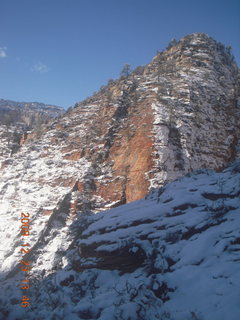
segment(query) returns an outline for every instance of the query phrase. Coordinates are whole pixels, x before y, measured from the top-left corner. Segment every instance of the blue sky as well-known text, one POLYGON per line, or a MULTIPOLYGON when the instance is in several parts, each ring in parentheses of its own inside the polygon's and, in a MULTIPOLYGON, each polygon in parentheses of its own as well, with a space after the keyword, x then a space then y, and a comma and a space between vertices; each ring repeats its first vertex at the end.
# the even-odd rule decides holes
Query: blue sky
POLYGON ((36 101, 68 107, 90 95, 111 78, 117 78, 124 64, 129 63, 134 67, 150 62, 157 50, 163 50, 172 38, 179 39, 188 34, 196 32, 204 32, 226 45, 231 45, 236 59, 240 66, 240 0, 234 0, 197 0, 81 0, 0 0, 0 98, 22 101, 36 101))

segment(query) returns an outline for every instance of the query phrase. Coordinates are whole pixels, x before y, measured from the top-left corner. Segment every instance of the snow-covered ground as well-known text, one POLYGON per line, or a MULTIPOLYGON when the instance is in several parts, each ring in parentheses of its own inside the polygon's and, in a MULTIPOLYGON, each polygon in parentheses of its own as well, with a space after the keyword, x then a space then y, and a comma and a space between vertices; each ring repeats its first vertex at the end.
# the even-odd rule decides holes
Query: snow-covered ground
POLYGON ((238 161, 221 173, 205 170, 200 170, 168 184, 163 188, 154 190, 144 199, 94 215, 79 215, 78 220, 71 222, 64 226, 60 223, 52 227, 45 245, 40 246, 30 258, 32 262, 32 270, 30 274, 31 287, 29 293, 31 304, 28 310, 20 307, 19 302, 22 292, 15 284, 23 277, 19 272, 6 280, 2 281, 0 301, 2 315, 0 319, 16 320, 21 319, 56 319, 73 320, 77 319, 126 320, 158 320, 236 320, 240 319, 240 210, 240 162, 238 161), (48 258, 55 263, 48 266, 48 258), (43 256, 39 261, 38 256, 43 256))

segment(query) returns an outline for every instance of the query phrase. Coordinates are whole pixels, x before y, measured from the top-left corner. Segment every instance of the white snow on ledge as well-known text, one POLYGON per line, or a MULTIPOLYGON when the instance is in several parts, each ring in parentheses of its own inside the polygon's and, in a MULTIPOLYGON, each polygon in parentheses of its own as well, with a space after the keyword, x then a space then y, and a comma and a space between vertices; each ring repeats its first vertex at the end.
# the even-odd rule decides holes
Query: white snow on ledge
MULTIPOLYGON (((163 188, 154 190, 146 199, 139 200, 95 215, 79 216, 79 230, 68 225, 59 229, 53 229, 51 237, 46 245, 38 254, 44 257, 44 265, 35 261, 31 275, 32 286, 30 292, 32 307, 25 315, 28 320, 42 319, 93 319, 106 320, 119 319, 119 313, 124 319, 179 320, 238 320, 240 316, 239 298, 240 294, 240 211, 240 163, 237 162, 220 174, 209 170, 201 170, 168 184, 163 188), (131 271, 124 271, 124 258, 127 253, 129 262, 136 265, 131 271), (107 268, 101 267, 103 262, 110 263, 107 268), (48 261, 55 261, 53 266, 48 261), (141 254, 145 257, 142 261, 141 254), (76 240, 72 242, 77 234, 76 240)), ((5 309, 10 311, 8 319, 16 320, 22 311, 18 305, 12 304, 13 298, 19 300, 19 291, 15 289, 16 278, 2 283, 1 287, 4 293, 0 295, 0 300, 5 309)))

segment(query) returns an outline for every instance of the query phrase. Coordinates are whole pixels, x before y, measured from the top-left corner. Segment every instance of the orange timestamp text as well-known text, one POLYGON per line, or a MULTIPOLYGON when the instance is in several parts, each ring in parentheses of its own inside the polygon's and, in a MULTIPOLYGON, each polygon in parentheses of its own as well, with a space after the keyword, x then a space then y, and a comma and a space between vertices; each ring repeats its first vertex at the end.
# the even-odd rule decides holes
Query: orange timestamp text
POLYGON ((21 305, 21 307, 25 308, 30 306, 30 299, 28 295, 28 291, 30 288, 30 281, 28 278, 28 274, 31 269, 31 261, 27 260, 26 262, 25 256, 30 253, 30 245, 27 240, 27 237, 31 236, 30 235, 30 214, 21 212, 21 230, 20 234, 22 238, 21 238, 23 242, 21 245, 21 247, 20 251, 23 256, 20 262, 20 269, 23 273, 25 279, 21 280, 21 284, 20 287, 23 292, 20 305, 21 305))

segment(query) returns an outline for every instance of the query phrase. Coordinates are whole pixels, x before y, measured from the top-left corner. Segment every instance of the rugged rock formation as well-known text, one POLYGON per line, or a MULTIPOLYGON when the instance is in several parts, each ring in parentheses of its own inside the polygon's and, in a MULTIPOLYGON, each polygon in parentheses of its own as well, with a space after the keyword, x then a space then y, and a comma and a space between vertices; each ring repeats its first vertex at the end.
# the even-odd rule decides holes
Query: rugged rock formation
POLYGON ((177 44, 166 51, 158 54, 149 65, 144 68, 139 68, 128 77, 107 86, 92 98, 80 104, 71 113, 84 114, 84 130, 82 141, 91 141, 90 146, 84 144, 82 155, 92 162, 92 169, 98 176, 102 174, 99 164, 101 160, 113 177, 99 187, 98 178, 92 178, 93 193, 108 201, 124 201, 128 202, 141 198, 152 187, 163 185, 165 181, 171 180, 195 169, 204 167, 220 170, 235 157, 235 148, 239 135, 239 111, 237 107, 238 87, 238 70, 230 53, 220 44, 203 34, 196 34, 184 38, 177 44), (115 194, 110 191, 114 188, 115 194), (100 151, 100 155, 94 154, 100 151))
MULTIPOLYGON (((27 310, 19 306, 22 292, 15 287, 23 278, 24 274, 18 272, 19 266, 12 270, 5 281, 1 281, 0 308, 0 319, 16 320, 21 319, 31 320, 40 319, 73 320, 81 319, 116 320, 160 320, 197 320, 238 320, 240 316, 240 307, 238 301, 240 293, 240 272, 239 268, 240 254, 239 210, 240 206, 240 162, 238 161, 222 172, 216 173, 210 170, 202 170, 178 179, 151 193, 144 199, 94 215, 81 214, 73 221, 60 212, 68 213, 68 207, 61 208, 51 216, 51 224, 41 235, 38 242, 25 257, 25 261, 31 261, 32 269, 29 276, 31 286, 28 292, 31 305, 27 310)), ((39 228, 41 222, 38 218, 39 228)))
MULTIPOLYGON (((70 232, 78 213, 97 212, 139 199, 146 195, 149 190, 162 186, 166 183, 197 169, 206 168, 222 171, 236 156, 239 137, 239 90, 238 69, 229 50, 204 34, 194 34, 184 38, 156 56, 151 63, 115 81, 111 81, 97 93, 68 111, 60 118, 48 124, 37 133, 35 132, 25 138, 20 149, 9 157, 5 156, 0 173, 0 210, 1 214, 0 235, 0 243, 4 243, 4 248, 0 251, 3 271, 8 278, 20 276, 17 267, 19 248, 19 216, 21 211, 31 213, 31 234, 28 238, 32 248, 31 258, 39 270, 39 277, 45 277, 58 268, 60 261, 65 266, 64 258, 46 253, 70 249, 69 243, 77 244, 72 239, 82 233, 70 232)), ((120 252, 116 247, 106 252, 103 246, 109 243, 89 245, 81 241, 82 260, 77 260, 73 269, 77 272, 96 266, 100 269, 109 269, 111 256, 119 266, 118 270, 124 272, 138 270, 147 260, 147 252, 136 244, 129 254, 130 245, 122 246, 120 252), (121 263, 116 257, 120 254, 126 258, 121 263), (100 260, 95 265, 96 251, 100 260), (137 264, 132 265, 133 259, 137 264)), ((174 206, 176 215, 188 209, 187 203, 174 206)), ((144 224, 154 223, 145 211, 144 224)), ((129 217, 133 213, 129 204, 129 217)), ((82 229, 85 221, 81 220, 82 229)), ((70 277, 63 284, 69 283, 70 277)), ((239 186, 235 180, 235 187, 239 186)))

